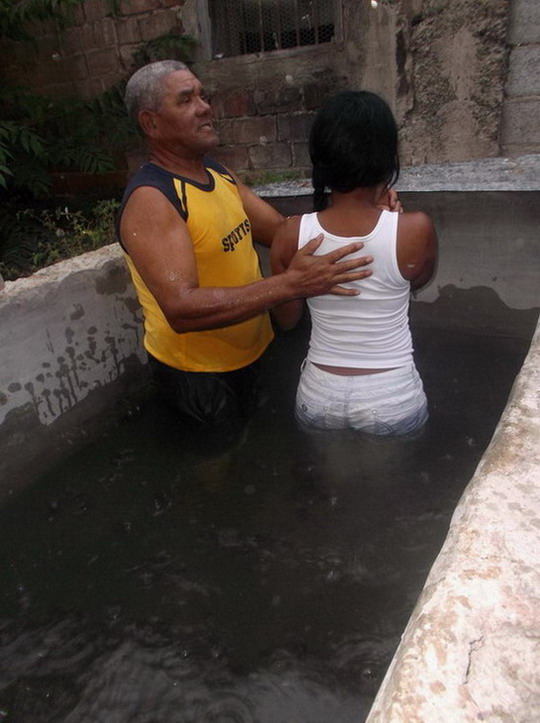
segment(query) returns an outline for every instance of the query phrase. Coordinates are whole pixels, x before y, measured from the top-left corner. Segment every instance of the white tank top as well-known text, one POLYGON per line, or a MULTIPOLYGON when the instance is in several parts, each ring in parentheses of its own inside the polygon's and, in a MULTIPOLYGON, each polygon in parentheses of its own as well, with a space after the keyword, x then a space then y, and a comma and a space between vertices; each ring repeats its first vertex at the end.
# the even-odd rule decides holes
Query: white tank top
POLYGON ((328 365, 355 368, 391 368, 403 366, 411 362, 413 350, 408 318, 410 283, 400 273, 397 260, 397 227, 399 213, 383 211, 374 229, 366 236, 345 238, 331 234, 323 229, 319 223, 317 213, 306 214, 301 217, 298 248, 322 232, 325 238, 315 254, 324 254, 353 241, 362 241, 365 247, 351 256, 373 255, 374 260, 370 267, 373 272, 373 276, 345 285, 351 288, 358 288, 361 292, 358 296, 350 297, 337 296, 328 294, 308 299, 312 322, 312 328, 308 354, 308 359, 312 362, 328 365))

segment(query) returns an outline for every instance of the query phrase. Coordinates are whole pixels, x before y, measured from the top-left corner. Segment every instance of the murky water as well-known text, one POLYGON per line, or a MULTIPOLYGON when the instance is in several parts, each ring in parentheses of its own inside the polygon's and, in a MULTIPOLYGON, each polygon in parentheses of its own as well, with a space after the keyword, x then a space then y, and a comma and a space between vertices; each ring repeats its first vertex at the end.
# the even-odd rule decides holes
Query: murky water
POLYGON ((433 413, 424 437, 411 442, 366 439, 351 433, 306 434, 296 429, 291 414, 295 385, 305 343, 305 328, 277 340, 265 363, 269 397, 244 434, 229 450, 221 439, 197 443, 152 403, 107 429, 98 440, 80 450, 0 509, 0 721, 19 723, 357 723, 365 717, 431 565, 443 541, 453 509, 489 441, 526 351, 526 343, 419 330, 416 334, 417 358, 433 413))

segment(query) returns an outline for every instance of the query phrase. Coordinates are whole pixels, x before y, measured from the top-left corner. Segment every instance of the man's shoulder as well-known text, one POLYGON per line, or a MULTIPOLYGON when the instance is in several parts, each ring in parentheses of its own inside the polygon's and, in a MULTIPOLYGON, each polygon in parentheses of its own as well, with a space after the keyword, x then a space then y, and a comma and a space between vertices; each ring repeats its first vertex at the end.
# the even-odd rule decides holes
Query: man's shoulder
POLYGON ((168 199, 174 202, 177 194, 174 189, 174 175, 165 169, 153 163, 146 163, 137 170, 128 181, 124 195, 126 200, 134 191, 142 187, 150 187, 155 188, 162 192, 168 199))
POLYGON ((173 205, 177 210, 184 221, 187 219, 186 199, 176 191, 174 180, 178 176, 155 164, 150 162, 141 166, 131 177, 126 187, 119 213, 120 216, 131 194, 138 189, 153 188, 161 192, 173 205))
POLYGON ((131 177, 128 182, 128 186, 153 185, 169 184, 172 177, 172 174, 163 168, 153 163, 148 162, 139 167, 131 177))

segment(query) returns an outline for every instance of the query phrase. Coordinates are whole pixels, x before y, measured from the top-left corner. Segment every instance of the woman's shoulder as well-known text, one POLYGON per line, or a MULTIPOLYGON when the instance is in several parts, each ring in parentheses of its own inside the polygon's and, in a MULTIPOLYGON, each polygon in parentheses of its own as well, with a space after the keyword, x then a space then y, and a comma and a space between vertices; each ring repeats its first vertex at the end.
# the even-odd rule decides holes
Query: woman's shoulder
POLYGON ((435 228, 431 219, 425 212, 418 211, 416 212, 400 213, 398 221, 397 246, 398 265, 403 276, 412 282, 414 288, 418 288, 429 280, 434 272, 437 253, 437 238, 435 228))
POLYGON ((432 221, 428 214, 422 211, 415 211, 413 212, 403 212, 399 214, 398 221, 398 240, 406 240, 410 237, 416 239, 420 237, 431 235, 435 229, 432 221))
POLYGON ((282 250, 297 244, 301 220, 302 216, 296 215, 287 217, 279 224, 274 235, 271 246, 272 251, 282 250))
POLYGON ((286 217, 280 226, 278 233, 279 237, 283 239, 288 239, 293 238, 297 240, 303 216, 301 215, 294 215, 286 217))

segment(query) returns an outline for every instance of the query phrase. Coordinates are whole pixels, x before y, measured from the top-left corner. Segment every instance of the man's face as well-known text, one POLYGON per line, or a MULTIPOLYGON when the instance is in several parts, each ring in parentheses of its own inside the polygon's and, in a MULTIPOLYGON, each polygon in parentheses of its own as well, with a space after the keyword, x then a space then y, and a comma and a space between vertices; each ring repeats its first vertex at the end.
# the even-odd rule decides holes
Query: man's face
POLYGON ((163 97, 158 110, 153 114, 157 132, 155 139, 172 150, 175 146, 197 154, 205 153, 215 148, 218 143, 218 138, 213 127, 213 114, 207 98, 198 79, 188 70, 177 70, 162 78, 163 97))

